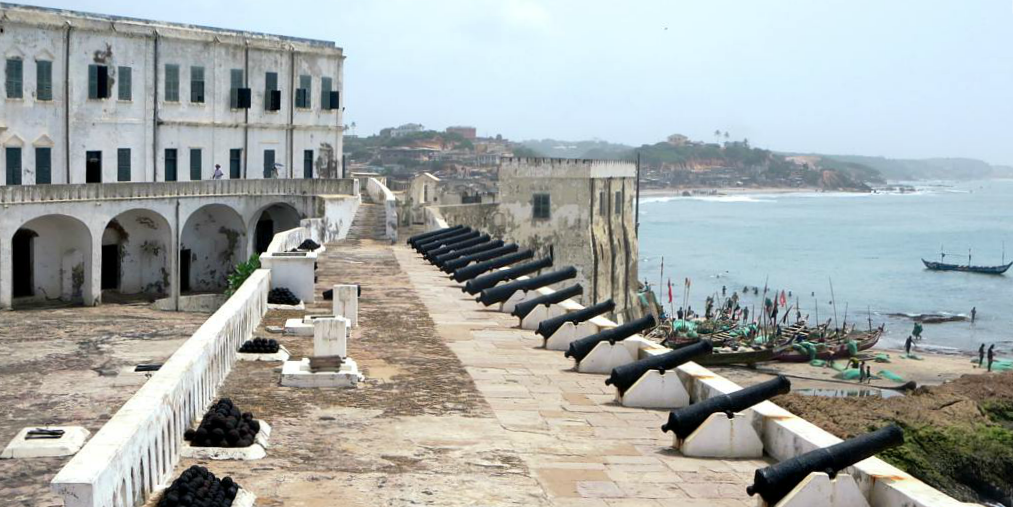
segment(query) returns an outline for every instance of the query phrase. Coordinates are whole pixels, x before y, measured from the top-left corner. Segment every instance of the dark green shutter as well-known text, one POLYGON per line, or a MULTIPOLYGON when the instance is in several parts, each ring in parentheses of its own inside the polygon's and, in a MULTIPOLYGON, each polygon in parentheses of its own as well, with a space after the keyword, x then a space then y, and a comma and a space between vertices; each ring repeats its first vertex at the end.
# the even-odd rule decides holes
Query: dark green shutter
POLYGON ((119 66, 118 69, 118 99, 122 101, 128 101, 132 100, 132 67, 119 66))
POLYGON ((330 93, 332 85, 332 80, 328 77, 321 77, 321 110, 329 110, 333 108, 330 102, 330 93))
POLYGON ((275 150, 264 150, 264 178, 271 178, 273 173, 273 169, 275 164, 275 150))
POLYGON ((243 69, 231 69, 230 74, 230 108, 239 108, 239 102, 238 98, 239 94, 239 89, 244 87, 243 78, 243 69))
POLYGON ((205 99, 204 88, 205 90, 204 72, 204 68, 202 67, 195 66, 191 68, 191 94, 190 101, 193 103, 204 103, 205 99))
POLYGON ((52 170, 51 163, 51 148, 45 147, 35 147, 36 173, 36 184, 51 184, 51 174, 52 170))
POLYGON ((6 62, 6 92, 8 98, 23 98, 23 61, 19 59, 8 59, 6 62))
POLYGON ((117 153, 118 181, 123 182, 127 182, 131 181, 131 150, 127 148, 120 148, 117 153))
POLYGON ((313 178, 313 150, 304 150, 304 178, 309 179, 313 178))
POLYGON ((178 164, 177 153, 178 153, 176 149, 165 149, 165 181, 177 181, 177 162, 178 164))
POLYGON ((52 62, 42 60, 36 61, 37 73, 37 91, 36 96, 37 100, 46 101, 52 100, 52 62))
POLYGON ((168 102, 179 102, 179 66, 174 64, 167 64, 165 67, 165 83, 164 100, 168 102))
POLYGON ((6 182, 7 186, 17 185, 21 185, 22 181, 22 159, 21 148, 9 147, 6 150, 6 173, 7 177, 6 182))
POLYGON ((230 179, 241 179, 241 171, 242 149, 230 149, 230 179))
POLYGON ((201 149, 190 149, 190 181, 198 181, 202 179, 202 168, 201 149))

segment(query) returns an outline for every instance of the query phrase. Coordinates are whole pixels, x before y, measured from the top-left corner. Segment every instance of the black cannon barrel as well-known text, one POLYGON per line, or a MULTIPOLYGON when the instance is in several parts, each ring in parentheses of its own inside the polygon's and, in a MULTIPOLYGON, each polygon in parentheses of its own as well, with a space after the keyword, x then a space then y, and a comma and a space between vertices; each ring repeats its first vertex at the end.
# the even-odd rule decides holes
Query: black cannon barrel
POLYGON ((526 249, 521 251, 491 259, 458 269, 453 272, 453 279, 458 282, 462 282, 469 280, 489 271, 510 265, 520 261, 529 259, 534 256, 534 252, 530 250, 526 249))
POLYGON ((512 282, 483 290, 477 300, 486 306, 507 301, 515 292, 532 290, 556 283, 576 277, 576 269, 571 266, 559 270, 522 280, 516 280, 512 282))
POLYGON ((638 319, 622 324, 617 327, 605 330, 593 335, 571 342, 567 350, 564 354, 565 357, 571 357, 579 363, 583 359, 593 350, 598 343, 607 341, 611 343, 624 340, 633 335, 652 328, 656 326, 656 321, 652 315, 647 315, 638 319))
POLYGON ((777 395, 789 393, 792 383, 785 377, 780 375, 776 378, 727 394, 717 395, 680 409, 674 410, 669 413, 668 420, 661 428, 665 432, 672 431, 680 438, 686 438, 713 413, 732 413, 744 410, 777 395))
POLYGON ((453 229, 453 228, 445 230, 438 234, 417 241, 413 244, 413 248, 417 251, 421 251, 421 247, 426 244, 431 242, 461 234, 462 233, 471 231, 471 227, 462 227, 458 229, 453 229))
POLYGON ((773 505, 782 499, 812 472, 825 472, 834 475, 841 470, 887 449, 899 446, 905 442, 903 432, 898 426, 890 425, 870 433, 864 434, 826 448, 821 448, 755 471, 753 485, 746 488, 749 495, 758 493, 768 504, 773 505))
POLYGON ((417 246, 417 250, 424 255, 433 250, 435 250, 447 244, 453 243, 462 239, 466 239, 468 235, 472 234, 474 231, 469 230, 464 232, 459 232, 449 236, 442 237, 422 243, 417 246))
POLYGON ((621 394, 625 394, 626 390, 636 383, 644 374, 651 370, 659 370, 664 371, 671 370, 699 356, 707 355, 712 352, 713 346, 709 341, 702 340, 691 345, 617 367, 612 370, 609 378, 605 380, 605 384, 615 386, 621 394))
POLYGON ((438 256, 454 250, 468 247, 489 240, 489 236, 478 231, 472 231, 472 232, 458 239, 451 243, 447 243, 437 249, 428 251, 423 257, 431 261, 438 256), (474 241, 480 238, 485 238, 479 241, 474 241))
POLYGON ((496 248, 480 251, 470 254, 461 256, 455 259, 446 261, 440 266, 441 270, 448 274, 473 262, 479 262, 491 259, 515 252, 520 248, 514 243, 509 243, 496 248))
POLYGON ((610 299, 587 307, 580 310, 569 312, 563 315, 558 316, 540 321, 535 333, 547 339, 553 334, 568 321, 576 325, 603 314, 615 310, 614 300, 610 299))
POLYGON ((488 239, 487 241, 466 247, 455 249, 431 259, 434 265, 441 267, 448 262, 465 256, 475 254, 503 246, 504 242, 499 239, 488 239))
POLYGON ((431 261, 436 257, 440 256, 454 248, 458 244, 469 241, 477 237, 481 237, 483 233, 474 230, 462 236, 457 236, 457 238, 448 243, 443 243, 443 245, 438 248, 426 251, 424 258, 431 261))
POLYGON ((408 238, 407 243, 413 247, 417 242, 434 237, 441 234, 444 234, 462 229, 465 226, 459 225, 454 225, 456 226, 438 229, 424 233, 414 235, 408 238))
POLYGON ((517 304, 511 314, 519 318, 523 319, 535 308, 540 305, 552 305, 582 294, 582 287, 579 283, 548 294, 517 304))
POLYGON ((468 293, 474 295, 503 281, 513 280, 521 276, 527 275, 552 266, 553 262, 552 257, 544 257, 544 258, 518 265, 507 269, 495 271, 470 280, 465 285, 463 290, 468 293))

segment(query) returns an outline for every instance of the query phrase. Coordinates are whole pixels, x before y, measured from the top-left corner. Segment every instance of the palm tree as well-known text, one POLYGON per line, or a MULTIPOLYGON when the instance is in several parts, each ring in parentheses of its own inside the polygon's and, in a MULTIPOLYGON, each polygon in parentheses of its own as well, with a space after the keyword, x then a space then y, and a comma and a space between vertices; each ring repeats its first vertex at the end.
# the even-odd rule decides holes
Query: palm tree
POLYGON ((716 129, 713 134, 715 137, 717 142, 720 142, 721 131, 716 129))

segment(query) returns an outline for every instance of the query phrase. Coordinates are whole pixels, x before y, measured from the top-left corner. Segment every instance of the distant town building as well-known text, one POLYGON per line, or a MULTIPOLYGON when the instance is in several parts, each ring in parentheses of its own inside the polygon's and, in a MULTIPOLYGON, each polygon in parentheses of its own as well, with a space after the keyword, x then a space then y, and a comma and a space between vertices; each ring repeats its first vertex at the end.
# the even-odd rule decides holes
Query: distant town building
POLYGON ((396 127, 383 128, 380 132, 381 137, 397 138, 424 131, 424 125, 413 123, 409 123, 396 127))
POLYGON ((688 144, 691 142, 687 136, 680 134, 673 134, 667 137, 668 144, 675 146, 683 146, 688 144))
POLYGON ((9 185, 76 183, 182 181, 210 179, 220 164, 225 179, 281 177, 341 177, 343 52, 332 42, 34 7, 0 4, 3 34, 0 38, 0 50, 3 54, 4 100, 0 101, 0 184, 9 185))
POLYGON ((476 127, 466 126, 452 126, 446 128, 446 132, 453 134, 458 134, 465 138, 465 139, 472 140, 476 139, 477 135, 476 127))

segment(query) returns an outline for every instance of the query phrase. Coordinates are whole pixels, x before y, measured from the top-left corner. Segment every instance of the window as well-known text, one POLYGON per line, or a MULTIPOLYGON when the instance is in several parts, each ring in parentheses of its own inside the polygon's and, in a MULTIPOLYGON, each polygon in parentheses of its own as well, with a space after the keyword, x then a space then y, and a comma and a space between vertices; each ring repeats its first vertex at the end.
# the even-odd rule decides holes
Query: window
POLYGON ((534 194, 534 202, 533 219, 546 220, 550 218, 550 194, 534 194))
POLYGON ((23 97, 23 61, 19 59, 6 59, 6 90, 7 98, 15 99, 19 99, 23 97))
POLYGON ((38 60, 36 63, 37 74, 36 79, 37 86, 36 95, 36 99, 40 101, 52 101, 52 61, 38 60))
POLYGON ((193 66, 190 70, 190 75, 191 79, 190 84, 190 103, 205 103, 205 95, 204 68, 199 66, 193 66))
POLYGON ((608 216, 608 204, 606 198, 607 194, 604 190, 599 192, 600 209, 600 216, 608 216))
POLYGON ((117 178, 119 182, 127 182, 131 181, 131 150, 128 148, 120 148, 117 153, 117 178))
POLYGON ((105 99, 109 97, 108 80, 108 67, 103 65, 89 65, 88 99, 105 99))
POLYGON ((281 108, 281 100, 280 91, 278 88, 278 74, 275 72, 267 72, 265 76, 265 107, 267 111, 279 111, 281 108))
POLYGON ((235 109, 240 107, 240 103, 239 99, 240 91, 244 86, 244 71, 241 69, 230 69, 230 107, 235 109))
POLYGON ((614 193, 614 214, 621 215, 623 210, 623 193, 621 190, 614 193))
POLYGON ((313 178, 313 150, 305 150, 304 153, 303 168, 304 178, 309 179, 313 178))
POLYGON ((242 149, 230 149, 230 171, 229 175, 230 179, 240 179, 241 177, 242 149))
POLYGON ((311 92, 312 78, 308 75, 300 75, 299 79, 300 83, 299 87, 296 91, 296 107, 301 108, 311 108, 311 92))
POLYGON ((18 147, 6 147, 6 183, 8 186, 17 185, 21 185, 22 181, 22 150, 18 147))
POLYGON ((264 150, 264 178, 270 178, 274 177, 275 165, 275 150, 264 150))
POLYGON ((125 101, 132 101, 132 67, 119 66, 118 69, 118 100, 125 101))
POLYGON ((87 151, 86 154, 86 176, 85 174, 86 183, 102 183, 102 151, 87 151))
POLYGON ((165 181, 177 181, 178 153, 176 149, 165 149, 165 181))
POLYGON ((179 65, 173 64, 167 64, 165 67, 165 81, 164 100, 167 102, 179 102, 179 65))
POLYGON ((198 148, 190 149, 190 181, 197 181, 202 179, 202 150, 198 148))
POLYGON ((36 176, 36 184, 51 184, 51 148, 47 147, 37 147, 35 150, 36 176))
POLYGON ((332 79, 328 77, 321 77, 321 109, 326 110, 332 109, 330 102, 330 93, 332 85, 332 79))

